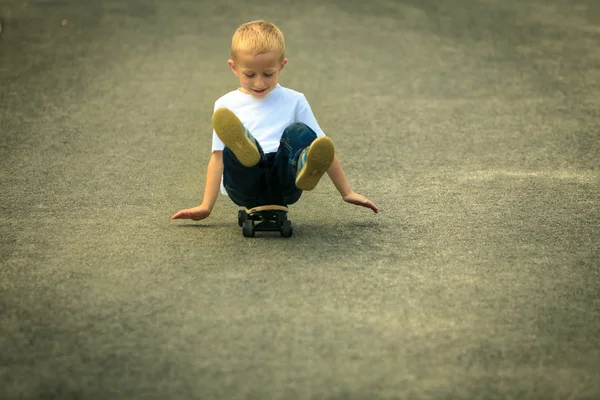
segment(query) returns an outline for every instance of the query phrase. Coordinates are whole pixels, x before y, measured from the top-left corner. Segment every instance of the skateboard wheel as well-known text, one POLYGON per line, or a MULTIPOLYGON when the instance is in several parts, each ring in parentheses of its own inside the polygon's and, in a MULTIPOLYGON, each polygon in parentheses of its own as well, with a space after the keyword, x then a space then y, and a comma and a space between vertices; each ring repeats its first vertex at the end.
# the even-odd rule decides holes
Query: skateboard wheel
POLYGON ((245 220, 244 220, 242 224, 242 228, 243 236, 246 237, 253 237, 255 232, 254 229, 254 224, 252 220, 247 219, 245 220))
POLYGON ((248 215, 246 211, 244 210, 239 210, 238 215, 238 223, 241 228, 243 225, 244 221, 248 220, 248 215))
POLYGON ((281 228, 280 232, 282 237, 291 237, 293 232, 292 225, 291 221, 286 219, 282 221, 281 228))

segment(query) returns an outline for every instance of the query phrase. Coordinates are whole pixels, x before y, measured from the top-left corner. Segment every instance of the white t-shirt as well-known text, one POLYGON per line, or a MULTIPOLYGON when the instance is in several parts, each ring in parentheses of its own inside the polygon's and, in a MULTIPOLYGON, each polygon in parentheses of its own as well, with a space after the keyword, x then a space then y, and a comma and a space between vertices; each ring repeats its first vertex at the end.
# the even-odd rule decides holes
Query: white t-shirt
MULTIPOLYGON (((214 110, 224 107, 233 111, 242 123, 259 143, 265 153, 276 152, 279 147, 279 141, 285 128, 292 123, 299 122, 304 123, 314 130, 318 137, 325 136, 315 118, 308 102, 303 94, 279 85, 263 99, 257 99, 248 94, 243 93, 239 90, 232 91, 223 96, 216 101, 214 110)), ((223 150, 224 145, 213 129, 212 151, 223 150)))
MULTIPOLYGON (((242 123, 259 143, 265 154, 278 151, 279 142, 285 128, 294 122, 301 122, 307 125, 316 133, 317 137, 326 136, 318 124, 307 100, 303 94, 279 85, 263 99, 257 99, 248 94, 242 93, 239 89, 228 93, 220 98, 215 103, 214 111, 223 107, 232 110, 242 123)), ((220 151, 224 150, 224 144, 218 137, 213 128, 212 151, 220 151)), ((221 181, 221 193, 226 194, 225 190, 221 181)))

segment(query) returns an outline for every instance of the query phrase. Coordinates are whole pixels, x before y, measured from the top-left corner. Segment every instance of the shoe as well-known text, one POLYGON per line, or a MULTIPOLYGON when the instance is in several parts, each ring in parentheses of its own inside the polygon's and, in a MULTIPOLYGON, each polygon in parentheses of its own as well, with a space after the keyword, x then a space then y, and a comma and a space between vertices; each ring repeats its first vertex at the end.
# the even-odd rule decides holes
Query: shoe
POLYGON ((311 190, 315 188, 321 178, 327 171, 331 165, 335 155, 335 151, 333 142, 330 138, 326 137, 320 137, 313 141, 311 145, 302 152, 298 160, 296 179, 296 187, 302 190, 311 190))
POLYGON ((217 135, 228 149, 230 149, 243 166, 250 167, 255 166, 260 160, 260 154, 257 146, 256 141, 244 126, 239 119, 230 109, 224 108, 219 108, 214 113, 212 117, 212 125, 217 135))

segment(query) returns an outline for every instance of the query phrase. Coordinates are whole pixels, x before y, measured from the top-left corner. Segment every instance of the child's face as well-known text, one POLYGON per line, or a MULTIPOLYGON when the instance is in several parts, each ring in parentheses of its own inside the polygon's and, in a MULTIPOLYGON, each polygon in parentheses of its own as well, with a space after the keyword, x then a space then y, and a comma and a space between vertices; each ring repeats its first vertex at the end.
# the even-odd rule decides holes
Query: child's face
POLYGON ((239 78, 242 92, 251 95, 255 98, 264 98, 277 86, 279 75, 281 71, 287 62, 287 59, 281 60, 278 54, 272 52, 255 55, 248 52, 241 52, 237 54, 236 61, 228 60, 228 63, 234 74, 239 78))

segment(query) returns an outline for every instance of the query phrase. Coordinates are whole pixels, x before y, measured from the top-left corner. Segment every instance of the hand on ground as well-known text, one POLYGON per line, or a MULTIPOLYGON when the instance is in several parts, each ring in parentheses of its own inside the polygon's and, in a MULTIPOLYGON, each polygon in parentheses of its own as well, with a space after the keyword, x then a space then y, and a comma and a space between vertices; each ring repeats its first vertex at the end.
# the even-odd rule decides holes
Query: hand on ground
POLYGON ((197 221, 202 220, 206 218, 210 215, 211 211, 207 208, 201 205, 196 207, 182 210, 173 215, 171 219, 191 219, 197 221))
POLYGON ((352 192, 351 193, 343 197, 343 200, 351 204, 352 204, 368 208, 372 210, 373 212, 378 213, 379 209, 378 208, 375 204, 363 196, 359 194, 352 192))

